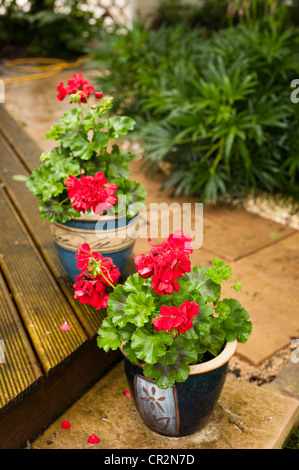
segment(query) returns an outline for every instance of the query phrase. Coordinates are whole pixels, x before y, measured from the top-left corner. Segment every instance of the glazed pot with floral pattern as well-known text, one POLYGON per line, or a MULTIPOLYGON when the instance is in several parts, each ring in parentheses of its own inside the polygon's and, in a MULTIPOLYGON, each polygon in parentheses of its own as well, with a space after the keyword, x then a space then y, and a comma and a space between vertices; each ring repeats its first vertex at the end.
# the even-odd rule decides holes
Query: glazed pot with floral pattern
POLYGON ((75 282, 76 276, 80 275, 80 271, 77 267, 76 255, 78 246, 84 244, 88 244, 92 252, 99 252, 105 257, 109 257, 118 268, 121 275, 125 269, 132 253, 136 238, 135 225, 138 223, 139 215, 138 213, 133 217, 106 215, 99 216, 92 214, 85 214, 64 223, 56 222, 51 225, 55 246, 60 260, 66 272, 71 280, 75 282))
POLYGON ((143 373, 143 364, 138 365, 131 363, 125 356, 124 361, 125 371, 130 391, 139 412, 145 424, 154 432, 169 437, 183 437, 194 433, 201 429, 210 417, 214 409, 225 382, 229 361, 235 353, 237 346, 237 340, 226 343, 222 352, 216 357, 200 364, 190 366, 190 372, 187 380, 181 383, 177 382, 172 386, 165 389, 158 388, 153 379, 147 378, 143 373))

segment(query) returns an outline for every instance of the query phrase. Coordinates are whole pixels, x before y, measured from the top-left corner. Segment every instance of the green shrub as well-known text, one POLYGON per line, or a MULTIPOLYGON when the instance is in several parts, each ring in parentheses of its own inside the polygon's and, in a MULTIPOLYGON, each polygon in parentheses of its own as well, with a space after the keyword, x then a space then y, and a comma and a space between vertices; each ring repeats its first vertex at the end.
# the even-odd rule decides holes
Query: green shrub
POLYGON ((149 90, 156 86, 156 80, 168 79, 169 69, 181 56, 190 61, 196 60, 196 56, 201 46, 198 39, 201 34, 198 29, 193 31, 188 29, 182 24, 175 26, 163 26, 157 30, 152 30, 135 21, 132 28, 125 28, 115 25, 109 28, 103 28, 97 42, 88 52, 94 54, 93 66, 101 71, 101 78, 97 81, 105 93, 110 92, 114 97, 114 110, 121 109, 128 113, 139 115, 143 113, 142 99, 147 96, 149 90))
POLYGON ((243 199, 251 188, 255 191, 280 192, 299 200, 298 117, 298 106, 290 101, 290 83, 296 76, 298 65, 299 28, 285 29, 271 17, 247 26, 240 25, 215 32, 210 36, 204 35, 202 29, 183 26, 164 26, 157 31, 149 30, 139 25, 124 34, 113 32, 103 45, 107 51, 107 57, 101 56, 99 49, 93 52, 106 63, 107 75, 99 84, 109 88, 122 99, 121 106, 128 107, 125 112, 132 114, 137 123, 136 138, 143 140, 146 161, 150 163, 153 170, 157 169, 161 160, 170 163, 171 173, 166 180, 165 187, 174 187, 174 194, 197 195, 205 202, 225 200, 243 199))

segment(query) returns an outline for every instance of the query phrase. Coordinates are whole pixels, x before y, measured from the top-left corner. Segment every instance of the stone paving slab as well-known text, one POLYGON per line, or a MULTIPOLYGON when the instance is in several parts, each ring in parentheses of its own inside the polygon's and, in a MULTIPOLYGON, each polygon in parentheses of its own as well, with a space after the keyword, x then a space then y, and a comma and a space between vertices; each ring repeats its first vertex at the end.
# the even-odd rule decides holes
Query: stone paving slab
POLYGON ((204 209, 204 226, 203 243, 202 247, 206 250, 218 253, 218 256, 231 261, 246 257, 251 254, 255 253, 268 246, 273 245, 278 241, 291 234, 296 233, 294 229, 282 225, 268 219, 265 219, 255 214, 247 212, 241 208, 236 208, 232 209, 225 207, 209 208, 204 209))
POLYGON ((247 343, 238 345, 238 354, 246 360, 255 365, 259 365, 273 354, 283 348, 290 345, 293 337, 299 338, 299 297, 296 291, 281 282, 270 278, 259 271, 252 269, 248 269, 244 266, 242 261, 238 262, 230 263, 233 274, 244 286, 241 292, 236 292, 231 289, 229 281, 225 282, 222 291, 222 297, 232 297, 237 298, 245 309, 249 312, 253 327, 252 332, 247 343))
POLYGON ((228 375, 219 400, 210 418, 203 428, 194 434, 183 438, 167 438, 154 433, 143 422, 131 398, 122 394, 128 387, 122 362, 114 367, 110 372, 70 408, 39 437, 31 445, 32 449, 169 449, 280 449, 294 426, 298 423, 299 413, 299 403, 296 399, 278 394, 228 375), (102 440, 98 444, 92 446, 86 441, 92 433, 102 440), (66 418, 72 426, 67 430, 61 429, 61 424, 66 418))
POLYGON ((246 257, 246 258, 242 260, 242 265, 253 269, 257 272, 263 273, 276 281, 297 291, 297 296, 299 289, 299 232, 298 232, 280 241, 279 244, 274 244, 246 257))
POLYGON ((290 361, 280 372, 276 377, 274 381, 263 385, 263 388, 267 389, 273 392, 275 392, 292 397, 298 400, 299 404, 299 345, 297 344, 293 351, 294 356, 293 361, 295 362, 290 361))

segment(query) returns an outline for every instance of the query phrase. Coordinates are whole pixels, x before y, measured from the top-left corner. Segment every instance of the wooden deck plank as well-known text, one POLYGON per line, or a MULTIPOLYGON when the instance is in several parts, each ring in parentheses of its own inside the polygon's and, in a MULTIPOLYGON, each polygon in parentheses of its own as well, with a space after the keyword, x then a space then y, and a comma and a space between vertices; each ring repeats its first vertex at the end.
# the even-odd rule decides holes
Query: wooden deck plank
POLYGON ((47 263, 53 274, 59 283, 63 291, 79 319, 87 335, 91 339, 96 335, 105 315, 104 311, 97 312, 93 307, 81 305, 73 296, 73 291, 72 284, 69 280, 56 252, 50 227, 50 223, 41 219, 38 207, 38 200, 29 190, 25 184, 14 180, 12 176, 17 175, 29 176, 29 172, 7 144, 0 134, 0 175, 1 179, 5 185, 6 190, 27 229, 31 235, 47 263))
POLYGON ((59 364, 86 341, 87 337, 71 307, 55 281, 52 275, 31 239, 5 193, 1 187, 0 192, 0 223, 1 229, 0 250, 1 256, 0 261, 7 282, 12 293, 30 337, 43 368, 46 373, 59 364), (66 321, 73 327, 68 332, 62 331, 58 328, 66 321))
POLYGON ((31 346, 25 333, 17 311, 14 305, 2 275, 0 272, 0 338, 3 342, 3 362, 0 362, 0 417, 5 412, 7 412, 7 408, 15 399, 19 399, 22 394, 36 384, 43 375, 39 367, 37 359, 32 350, 31 346))
POLYGON ((18 123, 15 120, 10 114, 6 108, 5 105, 1 104, 0 109, 0 131, 8 142, 18 155, 30 172, 34 168, 40 164, 39 158, 41 154, 41 150, 34 140, 30 137, 24 128, 18 123))

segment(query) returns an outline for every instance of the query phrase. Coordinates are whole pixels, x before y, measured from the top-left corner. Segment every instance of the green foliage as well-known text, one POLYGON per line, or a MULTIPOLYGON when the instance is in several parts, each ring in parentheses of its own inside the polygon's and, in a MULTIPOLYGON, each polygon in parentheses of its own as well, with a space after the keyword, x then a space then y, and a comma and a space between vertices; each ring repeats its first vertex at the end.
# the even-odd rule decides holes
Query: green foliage
POLYGON ((86 44, 91 42, 98 34, 103 24, 103 19, 94 17, 94 13, 90 9, 86 0, 74 1, 76 0, 65 0, 61 1, 51 0, 38 1, 34 0, 29 1, 30 7, 29 12, 15 1, 0 0, 0 5, 5 10, 0 16, 0 44, 10 48, 14 46, 25 48, 28 55, 35 56, 60 57, 65 58, 84 53, 86 44))
POLYGON ((228 4, 227 0, 205 0, 197 4, 194 2, 188 2, 180 0, 160 0, 157 7, 152 16, 151 21, 151 26, 155 28, 160 27, 163 25, 174 26, 180 22, 183 22, 190 26, 199 26, 214 30, 227 26, 228 22, 227 13, 228 4))
POLYGON ((133 119, 129 117, 117 116, 109 117, 109 110, 112 104, 111 99, 104 98, 95 108, 88 105, 84 108, 80 105, 63 114, 59 124, 53 125, 47 135, 47 139, 54 139, 59 145, 47 154, 43 153, 40 158, 42 164, 33 171, 26 183, 31 192, 38 197, 41 217, 52 222, 59 221, 63 223, 74 217, 79 217, 79 213, 72 209, 65 182, 69 175, 79 177, 83 174, 92 176, 100 171, 105 175, 107 182, 114 182, 118 188, 116 192, 116 196, 126 196, 125 200, 113 207, 113 212, 125 211, 128 217, 134 216, 145 204, 145 192, 142 186, 137 182, 129 179, 130 175, 129 163, 136 156, 128 151, 123 151, 115 142, 110 152, 108 146, 109 142, 114 142, 119 137, 125 135, 134 128, 135 123, 133 119))
POLYGON ((219 354, 227 341, 237 339, 242 343, 246 342, 251 332, 252 327, 248 313, 236 299, 221 299, 221 284, 223 280, 236 279, 232 276, 231 268, 218 258, 213 258, 213 268, 195 267, 178 280, 181 289, 171 295, 160 295, 154 292, 151 286, 151 279, 143 279, 136 273, 128 277, 124 285, 118 285, 109 296, 107 312, 107 318, 102 324, 98 332, 97 345, 106 351, 118 349, 125 343, 122 349, 132 363, 144 362, 144 375, 155 380, 157 385, 161 388, 166 388, 176 382, 182 382, 186 380, 190 369, 189 365, 203 362, 208 355, 215 356, 219 354), (176 337, 170 332, 154 330, 152 322, 159 315, 162 305, 171 306, 178 306, 188 299, 192 300, 200 305, 197 316, 193 319, 193 327, 182 334, 179 331, 176 337))
POLYGON ((164 188, 172 188, 174 195, 198 196, 200 201, 210 203, 242 201, 252 189, 255 196, 261 191, 284 194, 295 201, 299 200, 298 132, 299 116, 298 106, 290 101, 291 90, 290 85, 297 73, 298 61, 299 27, 285 27, 285 23, 278 14, 255 21, 253 13, 237 25, 207 34, 199 27, 188 27, 184 24, 163 26, 157 30, 151 30, 139 24, 124 33, 112 31, 105 36, 105 42, 91 51, 96 55, 95 65, 108 67, 108 73, 98 82, 119 96, 122 91, 127 99, 115 102, 116 109, 123 109, 136 120, 135 137, 143 142, 145 160, 152 171, 157 171, 162 161, 167 163, 170 171, 165 180, 164 188))
POLYGON ((284 445, 283 448, 284 449, 299 449, 299 427, 298 427, 293 430, 291 435, 284 445))
POLYGON ((115 25, 110 28, 105 28, 101 31, 100 38, 88 51, 94 55, 91 64, 100 70, 105 69, 105 73, 97 80, 104 92, 112 93, 114 97, 114 108, 123 112, 134 114, 134 120, 142 110, 142 100, 152 86, 156 86, 157 79, 165 80, 169 71, 169 67, 175 63, 178 57, 184 57, 192 61, 198 47, 198 31, 191 32, 185 37, 185 27, 179 23, 175 28, 164 26, 156 30, 148 29, 136 21, 131 28, 125 28, 115 25))
POLYGON ((153 13, 151 26, 156 28, 162 25, 169 25, 173 26, 182 21, 189 26, 194 27, 198 26, 207 28, 209 30, 218 30, 230 25, 245 24, 250 27, 259 19, 273 17, 282 24, 298 24, 298 13, 295 8, 298 7, 298 0, 294 0, 291 2, 287 0, 237 0, 204 0, 198 3, 181 0, 160 0, 156 11, 153 13))

